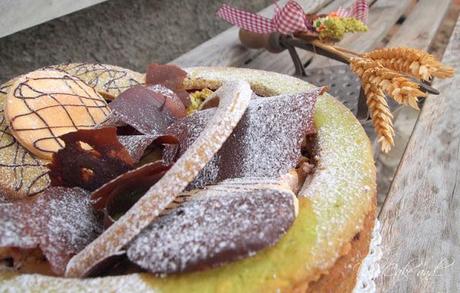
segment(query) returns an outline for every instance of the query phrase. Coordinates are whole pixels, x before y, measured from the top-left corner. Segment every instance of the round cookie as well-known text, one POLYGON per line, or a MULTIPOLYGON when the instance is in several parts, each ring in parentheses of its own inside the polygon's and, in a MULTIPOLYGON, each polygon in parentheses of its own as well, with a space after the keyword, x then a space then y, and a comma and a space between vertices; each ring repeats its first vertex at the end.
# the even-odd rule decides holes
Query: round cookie
MULTIPOLYGON (((229 264, 223 267, 194 273, 187 273, 161 278, 157 278, 151 274, 134 274, 82 280, 46 277, 34 275, 0 274, 0 289, 12 286, 28 291, 58 290, 64 286, 69 290, 90 292, 96 290, 142 292, 154 291, 169 292, 192 292, 277 291, 304 291, 309 287, 320 292, 328 289, 312 284, 329 273, 333 276, 340 276, 327 282, 349 282, 354 283, 356 273, 369 245, 369 237, 363 237, 371 231, 375 220, 375 171, 370 144, 365 132, 351 112, 329 95, 325 94, 319 98, 314 119, 318 134, 318 166, 311 181, 299 194, 299 214, 290 230, 274 247, 262 251, 253 257, 229 264), (354 261, 343 265, 340 260, 349 255, 354 261), (362 249, 350 249, 359 244, 362 249), (352 271, 344 271, 352 265, 352 271), (354 238, 360 232, 361 237, 354 238)), ((243 79, 249 81, 253 89, 260 95, 275 95, 283 93, 297 93, 310 89, 311 85, 295 78, 279 74, 245 69, 223 68, 193 68, 188 70, 189 76, 187 84, 190 88, 211 87, 216 88, 222 80, 243 79)), ((348 285, 341 291, 350 292, 353 285, 348 285)))
POLYGON ((55 152, 64 147, 64 143, 58 136, 81 129, 89 129, 105 120, 110 111, 105 99, 92 88, 79 79, 62 71, 52 70, 37 70, 17 78, 7 94, 4 114, 13 135, 23 146, 35 155, 41 158, 50 160, 55 152))
POLYGON ((145 83, 145 75, 131 70, 112 65, 102 64, 74 63, 70 63, 68 64, 63 64, 50 66, 46 68, 61 70, 79 78, 87 84, 92 87, 105 98, 109 100, 113 99, 127 89, 133 86, 145 83))
MULTIPOLYGON (((24 148, 14 137, 11 133, 4 117, 4 101, 9 90, 14 82, 14 78, 0 86, 0 187, 10 199, 21 198, 33 195, 45 189, 49 184, 48 170, 45 166, 48 162, 33 155, 24 148)), ((144 83, 145 78, 144 74, 139 73, 116 66, 101 64, 71 63, 57 65, 46 67, 48 69, 60 70, 79 78, 84 82, 89 85, 106 98, 111 98, 115 97, 127 88, 135 85, 144 83)))
POLYGON ((46 161, 38 158, 31 154, 18 143, 10 131, 4 115, 4 104, 6 95, 13 83, 12 79, 0 87, 0 175, 0 185, 5 194, 8 198, 13 199, 35 194, 43 190, 49 185, 49 178, 47 174, 48 170, 45 166, 46 161))

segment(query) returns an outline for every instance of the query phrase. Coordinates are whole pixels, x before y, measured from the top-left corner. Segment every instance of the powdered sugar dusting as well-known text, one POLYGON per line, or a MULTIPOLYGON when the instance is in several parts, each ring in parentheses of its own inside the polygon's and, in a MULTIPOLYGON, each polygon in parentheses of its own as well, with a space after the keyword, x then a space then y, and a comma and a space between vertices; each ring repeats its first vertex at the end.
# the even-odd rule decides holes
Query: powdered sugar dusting
POLYGON ((313 112, 317 96, 321 91, 321 87, 300 94, 277 96, 252 100, 248 109, 236 128, 219 153, 221 162, 219 179, 246 177, 250 176, 257 177, 278 177, 295 167, 300 158, 301 143, 306 135, 314 131, 312 120, 313 112))
POLYGON ((7 274, 7 278, 3 279, 4 276, 0 276, 0 292, 16 293, 31 292, 40 292, 44 293, 49 292, 60 292, 64 291, 69 292, 75 292, 86 293, 84 292, 99 293, 111 292, 115 293, 138 292, 156 292, 144 281, 144 276, 136 274, 128 275, 121 277, 109 277, 90 279, 69 279, 52 277, 37 275, 21 275, 7 274))
POLYGON ((225 263, 255 255, 258 250, 274 244, 290 227, 295 217, 294 200, 295 196, 291 191, 274 186, 273 188, 247 184, 247 188, 240 190, 232 188, 208 188, 197 193, 180 206, 155 221, 142 231, 128 247, 127 253, 129 258, 137 264, 153 273, 172 273, 188 271, 221 265, 225 263))
POLYGON ((56 273, 63 273, 68 260, 99 235, 102 231, 102 224, 95 215, 87 192, 79 188, 72 189, 60 187, 51 187, 33 199, 9 204, 0 205, 0 247, 7 247, 31 248, 39 246, 56 273))
MULTIPOLYGON (((209 109, 207 110, 199 111, 183 119, 179 119, 169 127, 166 131, 167 134, 177 137, 179 141, 179 145, 166 145, 163 155, 163 159, 168 163, 171 164, 183 154, 188 148, 199 136, 215 113, 215 109, 209 109)), ((217 181, 217 179, 219 168, 218 164, 220 155, 217 152, 209 163, 201 170, 196 178, 187 186, 187 190, 191 190, 197 188, 202 188, 207 184, 212 183, 217 181)))
MULTIPOLYGON (((258 177, 278 177, 296 166, 301 156, 301 144, 306 135, 314 130, 312 120, 315 102, 322 89, 317 88, 304 93, 253 99, 244 115, 231 135, 219 151, 200 173, 198 177, 190 184, 189 189, 196 188, 202 188, 209 184, 214 184, 227 178, 258 177)), ((178 137, 180 142, 179 146, 172 146, 166 149, 165 159, 170 162, 177 150, 179 156, 191 145, 202 130, 210 116, 212 110, 198 112, 171 125, 168 130, 178 137)))
POLYGON ((312 252, 317 258, 310 264, 311 268, 318 267, 325 269, 332 265, 339 256, 340 249, 361 229, 364 217, 369 211, 372 201, 375 197, 375 167, 373 163, 370 143, 361 126, 356 122, 356 118, 342 105, 329 96, 325 95, 319 101, 315 122, 318 126, 319 159, 316 171, 310 184, 303 187, 298 195, 307 197, 312 201, 314 210, 318 220, 318 236, 317 243, 312 252), (347 115, 339 114, 344 111, 347 115))
MULTIPOLYGON (((316 232, 317 240, 312 250, 306 252, 312 255, 311 259, 312 263, 306 262, 299 272, 306 276, 320 268, 328 267, 335 259, 329 256, 338 247, 338 243, 328 244, 333 237, 339 237, 342 244, 346 238, 360 228, 360 219, 364 217, 363 211, 368 206, 369 200, 373 198, 372 194, 375 190, 375 177, 370 150, 362 146, 366 138, 364 131, 356 131, 358 123, 350 112, 328 95, 322 95, 317 104, 315 116, 315 125, 319 129, 318 138, 321 148, 320 156, 324 163, 321 168, 316 170, 308 195, 312 202, 318 222, 316 232), (338 159, 337 163, 327 170, 328 176, 320 176, 330 155, 332 160, 338 159), (334 180, 334 172, 339 172, 339 180, 334 180), (334 199, 338 200, 337 208, 331 209, 334 205, 334 199), (343 198, 349 200, 343 204, 339 204, 343 198), (343 176, 344 172, 349 172, 351 176, 343 176), (327 219, 330 214, 334 214, 333 219, 327 219), (356 129, 348 134, 348 128, 356 129), (327 135, 328 131, 334 131, 332 135, 327 135), (323 183, 315 182, 319 177, 323 183), (341 121, 346 121, 346 125, 342 125, 341 121), (363 184, 368 187, 361 190, 363 184), (323 180, 330 180, 325 185, 323 180), (356 151, 349 152, 349 148, 356 151), (325 253, 320 252, 324 249, 325 253)), ((23 292, 33 288, 42 292, 48 291, 58 291, 65 287, 68 291, 91 292, 143 292, 160 290, 158 283, 153 283, 154 277, 148 274, 140 275, 139 274, 91 279, 74 279, 52 278, 36 275, 15 276, 0 274, 0 291, 9 290, 16 290, 23 292)), ((275 73, 245 69, 225 68, 212 68, 205 67, 188 69, 191 88, 196 88, 197 84, 201 84, 205 86, 219 84, 223 81, 237 79, 242 79, 250 82, 252 87, 265 95, 273 95, 304 92, 313 87, 304 81, 288 76, 275 73)), ((282 282, 288 283, 289 281, 278 276, 273 280, 264 280, 260 285, 266 288, 275 288, 282 282)), ((163 280, 169 285, 177 279, 163 280)), ((242 273, 238 278, 247 281, 242 273)), ((185 279, 193 284, 195 279, 185 279)))
POLYGON ((135 161, 139 161, 148 147, 157 137, 158 136, 150 135, 131 135, 127 136, 118 136, 118 138, 119 142, 123 145, 130 155, 135 161))
POLYGON ((179 193, 183 191, 190 182, 195 178, 198 173, 219 149, 230 134, 242 116, 248 105, 252 93, 247 82, 241 81, 232 81, 224 84, 217 92, 221 100, 214 116, 196 141, 160 180, 124 215, 98 238, 89 245, 69 262, 66 273, 67 276, 81 276, 95 263, 117 252, 131 240, 169 205, 179 193))

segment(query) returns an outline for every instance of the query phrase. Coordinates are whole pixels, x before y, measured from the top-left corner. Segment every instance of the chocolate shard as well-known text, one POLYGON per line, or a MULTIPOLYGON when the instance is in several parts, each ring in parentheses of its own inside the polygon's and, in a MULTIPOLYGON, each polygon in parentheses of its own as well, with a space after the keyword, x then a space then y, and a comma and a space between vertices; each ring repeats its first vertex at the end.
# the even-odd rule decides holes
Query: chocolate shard
POLYGON ((152 135, 127 135, 125 136, 118 136, 118 140, 124 147, 135 162, 137 162, 141 159, 145 152, 152 144, 157 137, 152 135))
POLYGON ((92 193, 91 197, 95 208, 104 212, 104 219, 105 227, 107 227, 114 223, 118 217, 128 210, 140 197, 144 195, 146 191, 160 179, 170 167, 162 161, 157 161, 143 165, 136 169, 127 172, 110 181, 92 193))
POLYGON ((118 140, 115 128, 101 128, 103 129, 80 130, 76 132, 71 132, 60 137, 65 143, 65 147, 53 155, 53 160, 48 166, 50 170, 49 174, 52 186, 60 186, 71 187, 78 186, 90 191, 96 189, 117 176, 133 168, 135 162, 128 152, 118 140))
POLYGON ((137 131, 143 134, 160 136, 164 131, 174 120, 173 112, 168 109, 168 105, 181 102, 173 102, 159 91, 155 91, 144 86, 139 85, 131 88, 125 91, 121 94, 109 105, 111 112, 105 121, 99 127, 104 127, 129 125, 137 131))
POLYGON ((240 190, 236 188, 226 188, 224 185, 220 188, 202 190, 190 197, 178 207, 170 211, 153 222, 138 235, 127 247, 127 255, 130 260, 141 267, 153 273, 166 274, 194 271, 218 266, 254 255, 257 251, 275 244, 286 232, 292 224, 295 218, 295 195, 286 189, 258 185, 251 188, 247 186, 240 190))
MULTIPOLYGON (((206 126, 208 121, 214 116, 215 109, 209 109, 207 110, 199 111, 183 119, 180 119, 169 127, 166 132, 171 135, 177 138, 179 143, 175 145, 165 145, 163 156, 163 160, 168 163, 171 164, 179 158, 194 141, 195 141, 206 126)), ((195 188, 203 188, 205 185, 217 182, 219 155, 219 151, 208 164, 199 173, 195 179, 187 188, 187 190, 191 190, 195 188)))
POLYGON ((315 89, 306 93, 274 97, 253 99, 245 115, 219 154, 222 167, 219 171, 218 180, 229 178, 252 177, 278 177, 296 166, 301 156, 301 145, 306 136, 314 131, 313 115, 316 98, 322 89, 315 89))
POLYGON ((92 206, 89 193, 80 188, 51 187, 32 198, 7 204, 0 204, 0 248, 11 247, 26 249, 38 247, 49 262, 54 273, 62 275, 70 258, 81 250, 102 232, 102 220, 96 214, 92 206))
MULTIPOLYGON (((314 108, 317 97, 322 92, 323 88, 316 88, 304 93, 264 98, 252 99, 246 112, 231 135, 221 149, 200 173, 198 177, 189 185, 188 189, 201 188, 209 184, 214 184, 228 178, 255 177, 272 177, 276 178, 286 173, 297 165, 301 156, 301 145, 306 136, 314 132, 313 117, 314 108)), ((168 133, 177 137, 180 143, 176 146, 166 146, 164 156, 165 161, 170 162, 176 159, 191 145, 202 130, 213 113, 212 109, 197 112, 172 124, 168 129, 168 133)))
POLYGON ((146 84, 155 85, 161 85, 171 90, 180 98, 182 102, 186 107, 190 104, 188 92, 184 89, 183 82, 187 75, 185 71, 175 65, 150 64, 147 69, 146 76, 146 84))

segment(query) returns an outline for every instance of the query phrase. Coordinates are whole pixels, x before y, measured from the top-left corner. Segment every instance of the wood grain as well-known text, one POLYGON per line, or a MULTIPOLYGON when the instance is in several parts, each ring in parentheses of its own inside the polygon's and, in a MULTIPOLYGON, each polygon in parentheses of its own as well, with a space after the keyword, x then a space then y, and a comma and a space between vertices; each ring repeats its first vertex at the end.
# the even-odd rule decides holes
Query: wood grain
POLYGON ((0 38, 19 31, 53 19, 79 10, 105 1, 105 0, 33 0, 2 0, 0 3, 0 38))
POLYGON ((442 62, 453 66, 457 71, 455 78, 448 80, 436 81, 435 85, 441 90, 441 95, 426 101, 397 172, 386 201, 379 216, 382 223, 382 247, 384 253, 380 276, 376 282, 380 292, 459 292, 460 286, 460 151, 460 61, 460 21, 458 21, 442 62))
POLYGON ((386 45, 387 47, 406 46, 427 50, 439 28, 452 2, 451 0, 439 0, 435 1, 429 0, 419 0, 397 32, 392 37, 386 45))
MULTIPOLYGON (((398 47, 402 46, 419 48, 427 51, 436 34, 451 4, 451 0, 440 0, 436 1, 428 0, 419 0, 415 6, 407 16, 405 20, 386 45, 388 47, 398 47)), ((393 113, 394 113, 395 145, 388 154, 382 153, 378 142, 373 139, 373 146, 377 168, 380 172, 377 180, 379 205, 387 195, 396 170, 403 155, 415 123, 415 118, 409 119, 406 117, 416 117, 419 113, 412 109, 399 107, 393 113)), ((373 133, 373 128, 366 128, 368 133, 373 133)), ((428 98, 436 98, 434 95, 428 98)))
MULTIPOLYGON (((235 27, 232 27, 183 55, 169 62, 183 67, 200 66, 240 66, 253 58, 262 52, 261 50, 254 50, 248 49, 241 45, 239 41, 238 34, 239 29, 235 27)), ((305 11, 316 12, 333 0, 303 0, 299 2, 305 11)), ((273 4, 257 13, 267 17, 272 17, 276 6, 273 4)), ((283 0, 278 2, 278 6, 283 6, 288 0, 283 0)), ((216 19, 216 21, 222 21, 224 20, 216 19)))

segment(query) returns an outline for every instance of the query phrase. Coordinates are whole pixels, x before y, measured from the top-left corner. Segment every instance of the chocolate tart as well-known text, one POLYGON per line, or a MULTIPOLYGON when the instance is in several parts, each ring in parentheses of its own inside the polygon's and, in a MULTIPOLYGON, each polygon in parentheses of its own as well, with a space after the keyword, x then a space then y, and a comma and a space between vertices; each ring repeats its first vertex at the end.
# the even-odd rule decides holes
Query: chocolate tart
MULTIPOLYGON (((158 278, 148 273, 141 273, 86 279, 57 278, 35 274, 21 274, 0 270, 0 291, 10 288, 30 292, 41 292, 62 290, 84 292, 103 291, 144 292, 151 291, 174 292, 245 292, 274 291, 351 292, 355 285, 358 270, 369 249, 370 236, 375 220, 376 194, 376 176, 370 142, 360 124, 348 109, 328 94, 323 94, 318 99, 314 116, 314 123, 317 130, 317 165, 309 183, 304 185, 298 194, 299 204, 299 213, 290 229, 276 245, 262 250, 254 256, 215 268, 197 272, 181 273, 158 278)), ((188 75, 185 81, 186 89, 218 88, 223 81, 239 79, 246 80, 257 95, 266 96, 301 92, 311 89, 312 85, 292 77, 275 73, 247 69, 198 67, 186 69, 188 75)), ((143 82, 144 75, 116 67, 105 65, 70 64, 55 67, 77 76, 106 97, 113 97, 128 87, 143 82), (108 73, 113 68, 119 75, 108 73)), ((38 176, 43 167, 40 160, 36 160, 32 175, 25 174, 23 180, 30 180, 29 176, 44 178, 36 189, 47 187, 46 175, 38 176)), ((11 187, 11 180, 0 182, 4 190, 11 187)), ((20 146, 13 140, 9 144, 20 150, 20 146)), ((24 190, 25 197, 31 190, 24 190)))

